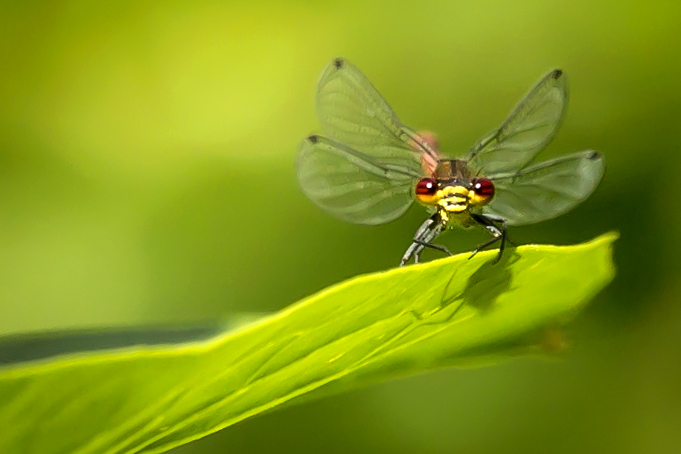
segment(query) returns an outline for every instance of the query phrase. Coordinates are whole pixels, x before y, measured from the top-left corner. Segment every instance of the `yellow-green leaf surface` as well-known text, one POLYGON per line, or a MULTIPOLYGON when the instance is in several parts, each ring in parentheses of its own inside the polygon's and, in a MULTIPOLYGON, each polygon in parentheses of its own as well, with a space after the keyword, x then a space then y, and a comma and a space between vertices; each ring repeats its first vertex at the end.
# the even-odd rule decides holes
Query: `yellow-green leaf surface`
POLYGON ((614 275, 611 246, 617 235, 609 234, 585 244, 567 247, 547 246, 524 246, 507 252, 499 263, 492 264, 496 251, 482 253, 469 260, 467 254, 385 272, 361 276, 322 291, 278 313, 203 342, 64 355, 30 363, 22 363, 0 369, 0 453, 117 453, 162 452, 280 405, 364 385, 368 383, 446 366, 486 364, 499 358, 555 348, 554 332, 571 319, 614 275))

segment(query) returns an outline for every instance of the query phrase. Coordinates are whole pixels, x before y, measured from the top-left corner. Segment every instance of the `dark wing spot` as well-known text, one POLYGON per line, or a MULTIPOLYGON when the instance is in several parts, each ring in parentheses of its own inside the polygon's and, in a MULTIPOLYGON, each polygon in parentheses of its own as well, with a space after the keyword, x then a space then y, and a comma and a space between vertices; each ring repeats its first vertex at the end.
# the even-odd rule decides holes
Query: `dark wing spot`
POLYGON ((552 73, 552 78, 556 80, 563 76, 564 73, 563 70, 559 69, 555 69, 552 73))
POLYGON ((312 144, 316 144, 318 141, 318 136, 316 135, 311 135, 307 138, 312 144))
POLYGON ((338 69, 342 68, 342 67, 344 64, 344 60, 340 58, 336 58, 333 62, 333 65, 338 69))
POLYGON ((592 160, 596 160, 601 158, 601 154, 594 151, 591 151, 587 156, 588 159, 592 160))

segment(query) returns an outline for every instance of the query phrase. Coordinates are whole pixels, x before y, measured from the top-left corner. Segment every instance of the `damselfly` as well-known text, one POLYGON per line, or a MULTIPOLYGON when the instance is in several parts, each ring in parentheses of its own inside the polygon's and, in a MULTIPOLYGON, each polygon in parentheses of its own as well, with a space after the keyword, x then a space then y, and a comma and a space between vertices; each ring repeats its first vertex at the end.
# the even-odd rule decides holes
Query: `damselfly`
POLYGON ((418 229, 399 264, 403 265, 412 258, 417 262, 426 246, 449 253, 445 247, 431 242, 449 226, 483 226, 493 237, 476 248, 473 255, 499 241, 498 261, 507 243, 507 226, 537 223, 565 213, 583 201, 594 191, 604 172, 603 156, 590 150, 567 155, 537 163, 536 157, 554 137, 566 110, 568 96, 565 73, 558 69, 550 71, 529 91, 499 128, 485 135, 460 158, 450 159, 441 155, 436 137, 431 133, 417 132, 403 125, 385 100, 357 68, 344 59, 335 59, 324 71, 318 83, 316 106, 324 135, 310 135, 300 144, 297 162, 297 173, 302 190, 315 203, 330 214, 349 222, 373 225, 386 223, 400 217, 416 199, 432 213, 418 229))

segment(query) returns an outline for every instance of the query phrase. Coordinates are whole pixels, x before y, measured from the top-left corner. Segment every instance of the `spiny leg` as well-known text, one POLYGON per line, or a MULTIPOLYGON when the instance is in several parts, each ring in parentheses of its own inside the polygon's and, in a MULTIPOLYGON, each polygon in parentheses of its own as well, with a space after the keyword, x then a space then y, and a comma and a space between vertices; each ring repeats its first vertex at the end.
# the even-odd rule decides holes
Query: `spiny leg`
POLYGON ((408 262, 413 255, 415 263, 419 263, 420 255, 425 248, 428 247, 442 251, 451 255, 447 249, 442 246, 431 244, 431 241, 437 237, 441 233, 443 226, 439 214, 435 213, 423 222, 417 231, 412 242, 403 255, 399 266, 402 266, 408 262))
POLYGON ((428 243, 438 235, 441 229, 437 213, 425 220, 419 228, 414 236, 414 239, 403 255, 399 266, 402 266, 408 262, 413 255, 414 258, 414 262, 419 263, 421 254, 425 247, 422 243, 428 243))
POLYGON ((442 245, 437 244, 433 244, 432 241, 441 233, 445 226, 445 224, 440 221, 433 225, 432 229, 425 231, 422 237, 418 239, 414 239, 412 242, 418 244, 419 248, 417 253, 419 257, 425 248, 429 248, 433 249, 438 250, 448 255, 452 255, 446 247, 442 245))
MULTIPOLYGON (((515 247, 518 246, 512 241, 511 241, 507 234, 508 221, 504 218, 500 216, 488 214, 483 215, 490 221, 498 223, 502 225, 503 241, 504 245, 506 243, 510 244, 515 247)), ((501 246, 502 248, 505 246, 501 246)))
MULTIPOLYGON (((420 253, 423 249, 423 247, 419 247, 418 243, 412 242, 408 248, 403 255, 400 264, 402 267, 413 255, 415 263, 419 263, 420 253)), ((414 239, 422 237, 427 230, 432 227, 432 226, 435 221, 435 219, 431 216, 423 222, 414 235, 414 239)))
POLYGON ((493 238, 475 248, 469 259, 475 256, 479 252, 499 241, 500 241, 499 252, 493 263, 497 263, 501 259, 507 240, 507 220, 498 216, 486 214, 471 214, 472 219, 484 226, 486 230, 492 234, 493 238), (501 224, 501 230, 499 227, 496 223, 501 224))
POLYGON ((450 256, 454 255, 450 252, 446 246, 437 244, 430 243, 423 241, 415 239, 414 238, 413 242, 422 246, 440 251, 450 256))

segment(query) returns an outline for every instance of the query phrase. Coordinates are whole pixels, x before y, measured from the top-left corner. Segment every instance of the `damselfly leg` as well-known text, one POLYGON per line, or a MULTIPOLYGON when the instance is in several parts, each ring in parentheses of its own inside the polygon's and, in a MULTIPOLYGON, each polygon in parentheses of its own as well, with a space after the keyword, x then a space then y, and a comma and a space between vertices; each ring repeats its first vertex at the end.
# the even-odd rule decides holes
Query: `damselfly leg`
POLYGON ((492 234, 493 238, 476 247, 473 251, 469 259, 475 256, 479 252, 499 241, 500 241, 500 245, 498 254, 494 261, 495 264, 501 259, 507 240, 507 220, 499 216, 488 214, 471 214, 471 218, 486 228, 485 229, 492 234))
POLYGON ((441 232, 444 227, 439 214, 435 213, 423 222, 417 231, 411 244, 405 252, 400 262, 400 266, 404 265, 414 256, 414 263, 419 263, 422 251, 426 248, 430 248, 438 250, 450 256, 453 254, 444 246, 431 243, 441 232))

